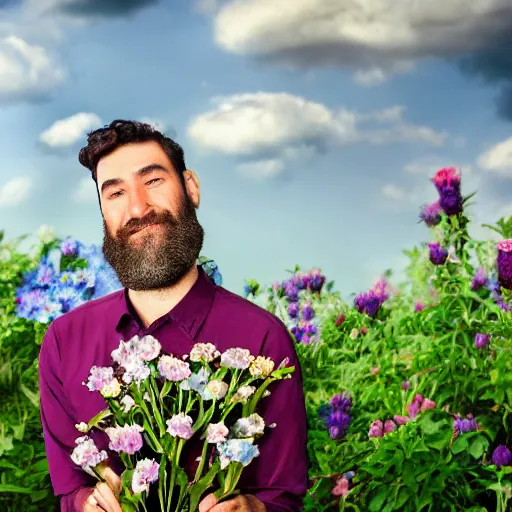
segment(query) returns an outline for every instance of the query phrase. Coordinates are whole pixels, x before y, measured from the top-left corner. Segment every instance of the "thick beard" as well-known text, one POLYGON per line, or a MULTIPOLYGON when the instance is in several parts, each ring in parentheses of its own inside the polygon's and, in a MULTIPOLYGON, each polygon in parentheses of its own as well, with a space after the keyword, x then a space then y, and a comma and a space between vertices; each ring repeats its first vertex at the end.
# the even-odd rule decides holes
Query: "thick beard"
POLYGON ((142 219, 131 219, 126 225, 118 231, 116 237, 111 235, 104 220, 103 254, 117 274, 122 285, 127 288, 136 291, 160 290, 171 287, 180 281, 196 263, 203 245, 204 237, 204 231, 197 219, 195 206, 185 193, 184 198, 176 219, 168 210, 161 213, 152 212, 142 219), (154 223, 162 224, 155 233, 143 234, 144 240, 138 240, 137 247, 130 241, 130 236, 134 231, 154 223))

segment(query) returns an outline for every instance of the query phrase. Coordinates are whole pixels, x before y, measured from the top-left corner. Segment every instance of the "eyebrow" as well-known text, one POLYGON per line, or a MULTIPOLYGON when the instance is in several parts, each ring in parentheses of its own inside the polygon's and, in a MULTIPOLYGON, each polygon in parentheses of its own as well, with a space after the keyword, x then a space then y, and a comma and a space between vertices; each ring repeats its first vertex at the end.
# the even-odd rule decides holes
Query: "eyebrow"
MULTIPOLYGON (((161 171, 169 173, 169 170, 163 166, 159 164, 153 163, 155 164, 150 164, 141 168, 132 174, 137 177, 142 177, 155 171, 161 171)), ((101 187, 101 193, 103 194, 107 189, 117 185, 120 185, 124 180, 120 178, 113 178, 104 181, 101 187)))

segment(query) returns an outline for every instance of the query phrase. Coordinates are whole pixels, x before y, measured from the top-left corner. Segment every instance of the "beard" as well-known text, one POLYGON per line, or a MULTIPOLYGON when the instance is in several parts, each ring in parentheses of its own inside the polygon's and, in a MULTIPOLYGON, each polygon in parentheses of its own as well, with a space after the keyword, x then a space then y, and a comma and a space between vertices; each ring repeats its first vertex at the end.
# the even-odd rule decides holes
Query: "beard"
POLYGON ((161 290, 172 286, 179 282, 196 263, 203 245, 204 231, 197 219, 195 206, 185 192, 177 217, 168 211, 158 213, 152 212, 143 218, 130 220, 127 224, 118 230, 114 238, 103 220, 104 234, 102 250, 105 258, 113 268, 123 286, 135 291, 161 290), (158 225, 136 235, 137 241, 131 237, 134 233, 151 224, 158 225))

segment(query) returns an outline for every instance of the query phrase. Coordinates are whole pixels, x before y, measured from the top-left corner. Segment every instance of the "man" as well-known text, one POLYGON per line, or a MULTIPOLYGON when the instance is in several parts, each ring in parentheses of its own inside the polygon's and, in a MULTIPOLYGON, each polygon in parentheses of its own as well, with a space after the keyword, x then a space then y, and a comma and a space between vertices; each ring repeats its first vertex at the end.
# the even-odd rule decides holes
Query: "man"
MULTIPOLYGON (((300 510, 308 482, 308 461, 306 445, 306 418, 301 371, 292 340, 282 322, 265 310, 211 282, 197 262, 203 244, 204 232, 196 217, 200 199, 199 181, 195 173, 186 168, 181 146, 146 124, 118 120, 89 134, 87 146, 80 151, 79 162, 90 170, 96 184, 104 228, 103 250, 105 257, 117 273, 124 289, 78 307, 52 322, 44 338, 40 355, 41 416, 51 478, 55 494, 61 497, 61 511, 119 512, 118 495, 123 467, 115 453, 109 451, 107 438, 101 431, 93 438, 100 449, 107 449, 112 463, 104 475, 107 483, 98 483, 71 461, 70 455, 80 434, 74 426, 89 420, 107 406, 100 394, 88 390, 84 384, 93 365, 108 366, 112 364, 111 353, 119 345, 119 341, 150 334, 159 340, 165 352, 181 357, 197 342, 213 342, 221 351, 238 346, 249 349, 253 355, 269 356, 278 364, 286 358, 295 368, 292 378, 274 383, 270 396, 262 399, 260 412, 267 425, 276 424, 258 443, 260 454, 243 472, 239 485, 241 495, 218 504, 212 490, 200 503, 200 512, 290 512, 300 510)), ((194 474, 201 445, 191 439, 183 455, 188 475, 194 474)))

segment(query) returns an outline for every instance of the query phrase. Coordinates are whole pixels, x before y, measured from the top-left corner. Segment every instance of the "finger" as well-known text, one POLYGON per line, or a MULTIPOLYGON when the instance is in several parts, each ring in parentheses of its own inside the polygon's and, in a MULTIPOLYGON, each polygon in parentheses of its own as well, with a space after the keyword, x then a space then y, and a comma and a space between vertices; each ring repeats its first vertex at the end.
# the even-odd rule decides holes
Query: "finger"
POLYGON ((207 512, 215 506, 218 502, 218 500, 213 493, 211 493, 208 495, 200 502, 199 507, 199 512, 207 512))
POLYGON ((110 488, 107 483, 102 482, 97 484, 95 489, 92 495, 97 499, 99 505, 108 512, 123 512, 116 497, 113 492, 110 488))
POLYGON ((244 512, 249 511, 249 508, 244 507, 245 501, 240 497, 238 497, 233 499, 225 501, 226 502, 219 503, 212 508, 211 508, 209 512, 244 512))
POLYGON ((98 507, 98 503, 96 499, 93 495, 94 490, 87 498, 84 504, 83 508, 83 512, 99 512, 104 510, 99 506, 98 507))
POLYGON ((106 481, 109 486, 116 496, 119 495, 122 489, 122 482, 120 477, 114 472, 112 468, 106 467, 102 474, 106 481))

